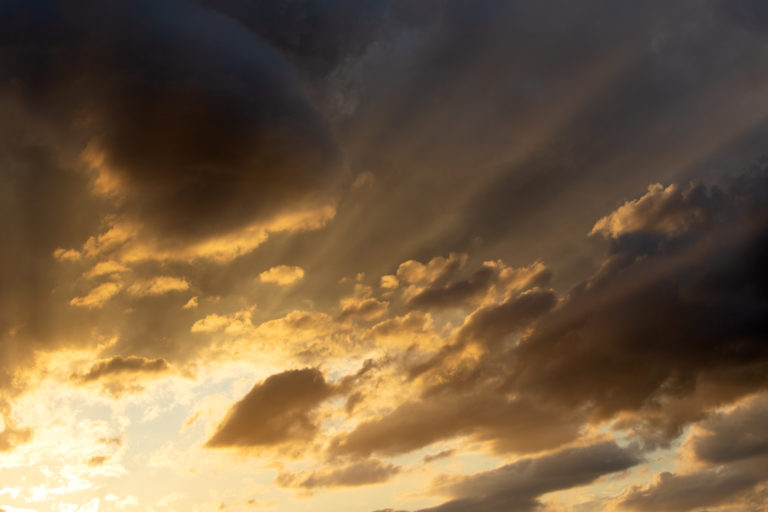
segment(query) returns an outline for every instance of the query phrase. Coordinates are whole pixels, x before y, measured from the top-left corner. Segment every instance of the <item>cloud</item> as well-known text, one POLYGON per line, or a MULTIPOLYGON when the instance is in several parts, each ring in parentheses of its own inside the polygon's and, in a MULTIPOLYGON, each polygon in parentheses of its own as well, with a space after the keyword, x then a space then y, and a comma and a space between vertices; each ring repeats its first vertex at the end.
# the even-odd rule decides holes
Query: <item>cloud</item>
POLYGON ((243 333, 249 331, 253 327, 251 321, 251 311, 239 311, 228 315, 210 314, 203 318, 196 321, 190 328, 190 332, 195 333, 208 333, 222 331, 231 334, 243 333))
POLYGON ((74 306, 89 308, 99 308, 121 290, 122 286, 120 283, 112 282, 107 282, 99 285, 92 289, 85 295, 71 299, 70 304, 74 306))
MULTIPOLYGON (((535 330, 509 355, 514 362, 508 370, 509 386, 544 401, 570 407, 589 406, 598 418, 609 418, 623 411, 641 411, 637 421, 664 439, 676 438, 683 424, 700 418, 705 409, 727 402, 765 387, 759 376, 768 366, 768 352, 765 348, 768 283, 761 262, 768 254, 768 235, 763 206, 756 206, 766 194, 765 180, 758 175, 729 190, 696 191, 713 224, 691 225, 688 230, 657 231, 656 225, 667 225, 659 218, 649 225, 641 224, 611 241, 608 257, 599 272, 591 279, 575 287, 561 306, 537 323, 535 330), (714 214, 723 210, 724 195, 731 213, 725 217, 714 214), (687 398, 687 408, 673 405, 687 398)), ((677 209, 669 214, 678 219, 677 209)))
POLYGON ((697 430, 691 441, 693 452, 700 461, 710 464, 721 464, 768 455, 768 432, 765 427, 768 423, 768 396, 760 396, 745 403, 726 413, 717 413, 703 422, 697 423, 697 430))
POLYGON ((415 284, 420 283, 431 284, 441 279, 444 279, 462 268, 466 263, 468 256, 464 254, 451 253, 448 257, 439 256, 432 259, 426 264, 413 260, 409 260, 400 264, 398 267, 396 275, 397 279, 408 284, 415 284))
POLYGON ((531 402, 509 399, 486 391, 459 395, 447 393, 443 395, 426 397, 420 400, 405 402, 390 413, 381 417, 361 422, 353 431, 337 436, 330 444, 331 455, 346 455, 367 456, 373 453, 391 456, 410 452, 439 441, 462 436, 470 436, 477 440, 491 440, 498 451, 524 453, 553 448, 577 438, 581 425, 581 418, 564 415, 531 402))
POLYGON ((451 495, 453 499, 441 505, 423 510, 419 512, 463 512, 467 511, 494 512, 513 510, 523 512, 539 509, 538 497, 550 492, 586 485, 603 476, 625 470, 638 464, 642 461, 630 451, 620 447, 614 442, 607 441, 582 447, 568 448, 537 457, 525 458, 498 468, 468 476, 454 477, 447 476, 435 482, 438 492, 451 495))
POLYGON ((33 430, 30 428, 17 428, 11 421, 9 425, 8 417, 4 415, 4 420, 5 424, 3 429, 0 433, 0 452, 10 452, 20 445, 27 443, 33 438, 33 430))
POLYGON ((760 477, 753 473, 727 467, 703 470, 694 473, 678 475, 667 472, 659 474, 653 483, 646 488, 632 488, 623 499, 621 505, 626 509, 647 512, 681 512, 719 505, 752 488, 766 476, 760 477))
POLYGON ((187 310, 191 310, 196 309, 199 305, 198 297, 196 296, 192 296, 182 307, 182 309, 187 310))
POLYGON ((323 122, 306 99, 288 63, 274 49, 235 20, 192 2, 118 2, 108 6, 96 3, 57 10, 51 18, 35 2, 11 6, 18 24, 3 24, 3 49, 14 51, 0 78, 4 85, 11 81, 18 85, 12 91, 31 109, 36 109, 63 133, 91 141, 85 158, 97 177, 97 189, 119 199, 121 212, 168 238, 203 237, 232 231, 256 220, 268 220, 299 207, 330 201, 338 152, 323 122), (87 111, 84 122, 68 125, 56 116, 68 119, 87 111), (51 30, 56 30, 56 39, 47 38, 51 30))
POLYGON ((322 373, 315 369, 307 368, 300 370, 291 370, 271 376, 261 383, 257 384, 239 401, 233 405, 205 446, 209 448, 247 448, 273 446, 281 443, 306 441, 312 438, 318 430, 312 418, 312 411, 323 401, 333 395, 333 387, 326 382, 322 373))
POLYGON ((86 383, 110 377, 121 376, 127 374, 137 374, 141 373, 152 374, 164 373, 170 371, 171 368, 167 361, 161 358, 156 359, 152 359, 136 356, 115 356, 111 358, 99 361, 92 366, 88 371, 83 374, 76 374, 72 375, 73 379, 82 383, 86 383))
POLYGON ((127 292, 132 295, 138 297, 162 295, 171 292, 186 291, 190 286, 189 282, 183 278, 168 276, 159 276, 149 279, 136 281, 127 288, 127 292))
POLYGON ((342 301, 342 310, 338 317, 339 322, 357 318, 367 321, 375 320, 386 314, 389 306, 389 302, 380 300, 373 298, 365 298, 361 299, 355 298, 352 298, 342 301))
POLYGON ((449 450, 444 450, 437 453, 425 455, 423 459, 424 463, 428 463, 445 458, 450 457, 455 454, 455 450, 451 449, 447 449, 449 450))
POLYGON ((380 277, 380 287, 386 290, 396 289, 399 285, 399 281, 395 275, 385 275, 380 277))
MULTIPOLYGON (((464 264, 445 264, 442 275, 432 278, 424 277, 415 282, 426 280, 426 284, 413 284, 403 292, 407 307, 414 309, 474 308, 498 296, 507 296, 511 293, 533 287, 546 285, 552 274, 542 262, 536 262, 528 267, 520 268, 512 268, 505 265, 501 260, 485 262, 467 278, 458 275, 464 264)), ((423 270, 414 270, 413 262, 405 262, 412 265, 407 272, 408 278, 415 279, 414 274, 427 276, 429 265, 425 266, 423 270)), ((430 265, 441 260, 433 259, 430 265)), ((430 273, 434 275, 437 271, 433 269, 430 273)))
POLYGON ((617 238, 622 235, 634 232, 660 233, 670 235, 678 235, 691 229, 713 221, 712 217, 717 215, 722 193, 719 189, 708 190, 701 184, 691 184, 687 189, 674 184, 665 187, 658 183, 649 186, 646 194, 635 200, 629 200, 609 215, 602 218, 595 224, 590 234, 601 234, 607 237, 617 238))
POLYGON ((745 401, 729 411, 715 413, 708 418, 695 424, 692 434, 684 445, 694 456, 698 464, 687 472, 675 473, 666 472, 656 475, 653 482, 645 487, 635 486, 629 489, 622 498, 621 505, 627 509, 648 512, 680 512, 721 505, 734 505, 749 494, 757 485, 768 480, 768 437, 765 431, 766 419, 768 415, 768 396, 763 394, 745 401))
POLYGON ((282 286, 286 286, 294 283, 300 280, 304 277, 304 271, 301 267, 295 266, 280 265, 271 268, 259 274, 259 279, 263 282, 273 283, 282 286))
POLYGON ((388 464, 376 459, 365 459, 340 468, 327 469, 294 473, 284 472, 279 473, 276 480, 277 484, 283 487, 299 488, 310 491, 319 488, 346 487, 355 487, 386 482, 399 473, 401 468, 392 464, 388 464))
POLYGON ((476 344, 485 349, 496 349, 525 330, 531 327, 535 321, 553 309, 557 303, 557 297, 552 290, 533 289, 517 295, 513 295, 501 303, 493 304, 479 308, 465 318, 464 324, 457 330, 452 343, 445 344, 438 353, 425 362, 418 364, 411 368, 410 372, 412 376, 416 376, 440 365, 452 356, 460 354, 470 344, 476 344))

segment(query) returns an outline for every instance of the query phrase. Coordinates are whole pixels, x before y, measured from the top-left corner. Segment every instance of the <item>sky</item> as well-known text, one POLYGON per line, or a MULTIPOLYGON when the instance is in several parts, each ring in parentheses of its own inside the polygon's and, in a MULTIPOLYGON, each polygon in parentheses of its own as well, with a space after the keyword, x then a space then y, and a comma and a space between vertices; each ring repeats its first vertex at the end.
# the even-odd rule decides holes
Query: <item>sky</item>
POLYGON ((402 512, 768 512, 768 3, 757 0, 86 0, 4 0, 0 6, 0 512, 227 511, 402 512))

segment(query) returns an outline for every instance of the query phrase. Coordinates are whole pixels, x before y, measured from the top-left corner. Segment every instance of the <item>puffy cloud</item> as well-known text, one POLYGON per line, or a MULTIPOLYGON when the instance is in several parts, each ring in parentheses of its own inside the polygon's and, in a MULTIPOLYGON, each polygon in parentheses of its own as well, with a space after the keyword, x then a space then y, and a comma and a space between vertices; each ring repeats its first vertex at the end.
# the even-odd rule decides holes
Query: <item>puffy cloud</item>
POLYGON ((444 278, 461 269, 466 263, 468 255, 452 253, 447 257, 438 256, 430 260, 426 265, 418 261, 413 260, 409 260, 400 264, 397 270, 396 276, 400 281, 411 284, 422 283, 430 284, 444 278))
POLYGON ((259 274, 259 279, 264 282, 274 283, 283 286, 289 285, 298 281, 304 277, 304 271, 301 267, 295 266, 280 265, 271 268, 259 274))
POLYGON ((276 479, 276 483, 281 486, 298 488, 310 491, 317 488, 342 487, 354 487, 382 483, 389 480, 400 472, 400 467, 385 463, 376 459, 367 459, 355 462, 343 467, 311 471, 306 471, 295 473, 281 472, 276 479))
POLYGON ((247 448, 273 446, 290 441, 297 442, 310 440, 318 430, 311 413, 321 402, 333 395, 334 387, 327 383, 322 373, 315 369, 308 368, 300 370, 291 370, 271 376, 261 383, 255 385, 242 399, 233 405, 205 446, 211 448, 247 448))

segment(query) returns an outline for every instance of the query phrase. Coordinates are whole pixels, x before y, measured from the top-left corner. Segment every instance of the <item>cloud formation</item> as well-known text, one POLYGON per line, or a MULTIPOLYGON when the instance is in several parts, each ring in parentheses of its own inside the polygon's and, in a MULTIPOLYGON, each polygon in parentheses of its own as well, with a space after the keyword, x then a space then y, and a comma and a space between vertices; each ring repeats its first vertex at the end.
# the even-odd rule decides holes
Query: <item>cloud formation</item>
POLYGON ((327 383, 322 373, 315 369, 307 368, 300 370, 292 370, 270 376, 263 382, 255 385, 242 399, 232 406, 211 437, 206 443, 206 447, 213 448, 239 447, 246 448, 271 446, 290 441, 306 441, 311 439, 317 431, 317 426, 312 419, 312 412, 320 403, 334 394, 333 386, 327 383))
POLYGON ((259 274, 259 279, 263 282, 273 283, 283 286, 289 285, 301 280, 304 276, 304 271, 301 267, 284 265, 280 265, 271 268, 259 274))
POLYGON ((171 368, 167 361, 161 358, 156 359, 152 359, 136 356, 116 356, 109 359, 101 360, 96 363, 86 372, 82 374, 76 374, 71 377, 80 383, 86 383, 98 380, 106 377, 110 377, 128 374, 154 374, 168 372, 171 368))
POLYGON ((376 459, 365 459, 340 468, 328 469, 295 473, 283 472, 277 475, 276 483, 281 486, 303 489, 309 491, 318 488, 349 487, 355 487, 386 482, 392 478, 400 472, 400 467, 385 463, 376 459))

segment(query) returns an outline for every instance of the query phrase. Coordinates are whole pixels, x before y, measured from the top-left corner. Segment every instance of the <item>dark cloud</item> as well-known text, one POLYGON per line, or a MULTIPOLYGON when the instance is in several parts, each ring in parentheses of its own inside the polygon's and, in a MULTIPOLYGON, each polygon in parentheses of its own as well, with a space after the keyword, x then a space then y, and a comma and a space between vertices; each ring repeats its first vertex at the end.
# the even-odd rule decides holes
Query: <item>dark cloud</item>
POLYGON ((716 506, 754 487, 762 479, 752 473, 732 468, 718 468, 699 471, 691 474, 678 475, 670 473, 663 473, 659 475, 654 483, 646 488, 637 488, 631 489, 622 501, 622 506, 627 509, 645 512, 681 512, 700 509, 701 507, 716 506))
POLYGON ((244 448, 275 445, 289 441, 305 441, 311 439, 317 431, 317 427, 312 418, 312 411, 324 400, 330 397, 334 392, 333 387, 326 382, 322 373, 315 369, 308 368, 300 370, 292 370, 270 376, 264 382, 257 384, 239 401, 233 405, 212 436, 206 443, 206 447, 213 448, 238 447, 244 448))
POLYGON ((419 290, 416 294, 407 300, 406 307, 417 309, 443 309, 455 307, 464 307, 469 308, 477 305, 494 292, 505 294, 509 289, 516 290, 546 285, 551 274, 545 266, 534 264, 531 268, 515 269, 508 268, 499 262, 487 262, 465 279, 455 279, 453 275, 457 269, 446 269, 445 273, 419 290))
POLYGON ((109 359, 100 361, 95 364, 84 374, 76 374, 71 377, 75 380, 84 383, 95 381, 104 378, 129 374, 136 374, 141 373, 154 374, 168 372, 171 368, 167 361, 161 358, 155 359, 151 359, 135 356, 116 356, 109 359))
POLYGON ((437 441, 468 435, 475 439, 492 441, 499 452, 533 452, 555 447, 577 438, 581 425, 581 419, 574 415, 569 416, 527 401, 513 400, 489 392, 459 395, 447 393, 443 395, 405 403, 383 417, 363 422, 352 431, 333 440, 330 447, 331 456, 342 455, 367 456, 373 453, 385 455, 396 455, 409 452, 429 445, 437 441))
MULTIPOLYGON (((710 409, 766 387, 768 360, 765 341, 768 336, 768 281, 762 261, 768 257, 764 171, 758 171, 727 189, 690 187, 684 195, 670 194, 672 201, 695 199, 705 222, 667 224, 660 219, 656 208, 633 211, 634 216, 653 215, 653 222, 638 221, 610 241, 608 258, 595 276, 573 289, 560 306, 553 291, 533 289, 472 313, 445 346, 425 362, 410 366, 411 376, 419 376, 425 385, 421 399, 402 405, 386 416, 364 422, 334 442, 331 453, 404 453, 440 440, 462 435, 494 440, 496 450, 516 452, 546 449, 575 438, 583 421, 599 422, 616 419, 620 413, 629 413, 613 426, 639 435, 649 446, 676 438, 684 425, 703 418, 710 409), (483 349, 479 358, 462 354, 469 342, 483 349), (674 225, 675 229, 658 231, 656 225, 674 225)), ((668 213, 678 219, 680 209, 668 208, 668 213)))
POLYGON ((452 456, 456 451, 452 449, 447 449, 449 450, 445 450, 432 454, 425 455, 423 459, 424 463, 429 463, 434 461, 452 456))
MULTIPOLYGON (((608 259, 595 277, 575 288, 562 306, 537 324, 535 331, 510 355, 514 360, 509 375, 510 386, 547 402, 572 407, 578 404, 589 405, 597 417, 608 418, 623 410, 666 411, 656 430, 674 438, 683 423, 697 419, 703 409, 765 387, 768 364, 768 279, 763 262, 768 255, 768 227, 765 207, 752 208, 765 197, 765 179, 763 174, 750 177, 748 187, 734 187, 728 191, 731 214, 708 226, 690 227, 682 233, 670 234, 644 229, 660 222, 642 223, 612 240, 608 259), (686 419, 679 417, 663 405, 688 396, 697 404, 686 419)), ((694 188, 702 206, 709 204, 720 212, 723 192, 715 187, 707 191, 694 188)))
POLYGON ((456 334, 454 342, 446 345, 435 355, 427 361, 413 366, 410 370, 411 375, 415 376, 439 365, 452 355, 459 354, 469 343, 476 343, 486 348, 499 348, 504 342, 532 325, 534 321, 554 308, 557 302, 557 297, 553 291, 549 290, 534 289, 518 295, 512 295, 503 302, 482 307, 470 314, 456 334))
POLYGON ((495 276, 494 268, 484 267, 475 272, 469 279, 455 282, 441 287, 429 287, 420 292, 408 301, 408 307, 419 309, 442 308, 461 306, 474 301, 484 296, 491 285, 495 276))
POLYGON ((692 447, 697 458, 702 461, 711 464, 721 464, 768 455, 768 403, 768 397, 763 396, 739 407, 727 413, 718 413, 697 425, 703 432, 693 437, 692 447))
POLYGON ((382 35, 386 22, 392 17, 392 4, 397 3, 390 0, 292 0, 276 3, 271 2, 257 3, 239 0, 211 1, 201 0, 201 4, 228 14, 240 21, 252 31, 298 62, 302 68, 313 73, 325 73, 333 69, 343 59, 360 55, 373 42, 382 35))
POLYGON ((91 142, 94 153, 103 152, 103 162, 121 182, 122 208, 130 214, 146 220, 167 235, 218 234, 253 220, 267 220, 290 208, 328 200, 327 190, 333 186, 336 149, 322 122, 304 98, 298 82, 280 55, 233 19, 189 2, 167 0, 160 2, 84 2, 67 6, 41 0, 36 2, 11 2, 4 4, 2 18, 3 88, 58 124, 58 129, 78 135, 80 143, 91 142))
POLYGON ((437 482, 439 489, 455 498, 439 506, 420 510, 419 512, 497 512, 512 510, 523 512, 539 508, 538 497, 550 492, 586 485, 605 475, 625 470, 642 462, 636 455, 611 441, 581 447, 564 449, 534 458, 525 458, 493 470, 468 476, 449 479, 445 482, 437 482))
POLYGON ((365 459, 340 468, 327 469, 297 473, 281 472, 275 481, 279 486, 298 488, 310 491, 317 488, 338 487, 354 487, 386 482, 400 472, 400 467, 385 463, 376 459, 365 459))
POLYGON ((679 512, 730 504, 747 499, 757 485, 768 480, 768 438, 765 433, 766 417, 768 413, 768 403, 766 396, 762 395, 738 406, 729 412, 717 413, 706 420, 698 423, 689 444, 695 456, 706 467, 690 472, 677 474, 666 472, 657 475, 652 483, 645 487, 632 487, 621 500, 624 508, 646 512, 679 512))

